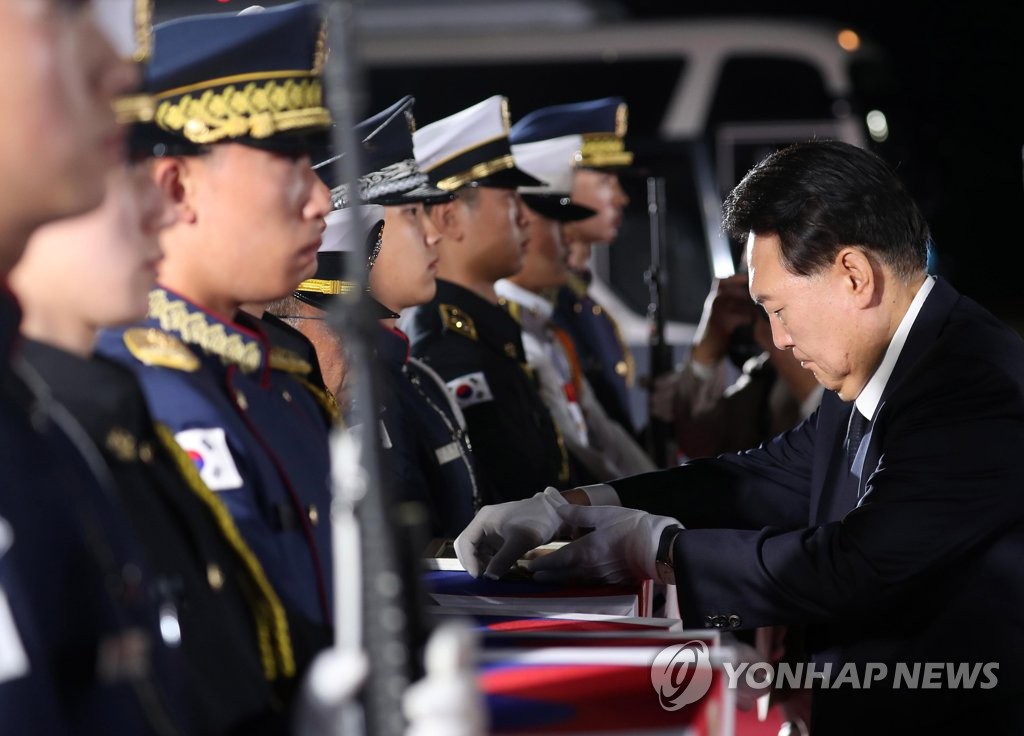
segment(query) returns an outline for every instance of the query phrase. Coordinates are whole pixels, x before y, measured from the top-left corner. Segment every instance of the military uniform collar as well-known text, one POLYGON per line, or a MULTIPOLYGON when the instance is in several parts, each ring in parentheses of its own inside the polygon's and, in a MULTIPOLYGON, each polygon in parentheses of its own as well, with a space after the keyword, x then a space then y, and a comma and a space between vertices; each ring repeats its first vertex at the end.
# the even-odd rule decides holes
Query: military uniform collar
POLYGON ((547 320, 552 316, 554 309, 554 304, 540 295, 530 291, 506 279, 501 279, 495 283, 495 290, 499 297, 520 304, 524 309, 533 313, 540 319, 547 320))
POLYGON ((102 357, 84 358, 48 344, 29 339, 24 342, 23 352, 27 360, 48 385, 54 398, 69 409, 93 439, 120 458, 128 447, 136 447, 139 440, 148 437, 152 433, 151 421, 142 392, 132 373, 121 365, 102 357))
POLYGON ((468 338, 485 344, 521 362, 526 362, 519 323, 507 311, 470 290, 452 282, 437 278, 437 293, 433 304, 439 306, 445 329, 451 331, 451 323, 463 325, 463 329, 457 331, 468 338))
POLYGON ((592 276, 591 272, 588 270, 584 272, 571 271, 568 278, 567 287, 578 297, 582 297, 586 295, 592 276))
POLYGON ((22 313, 17 300, 5 283, 0 288, 0 356, 5 367, 9 366, 13 351, 20 339, 19 329, 22 313))
POLYGON ((177 337, 188 345, 198 348, 207 355, 217 356, 225 365, 234 365, 245 373, 266 372, 267 368, 267 357, 269 353, 269 343, 264 333, 255 324, 249 329, 220 315, 205 310, 165 287, 157 287, 150 292, 147 323, 177 337))
POLYGON ((378 335, 377 346, 378 356, 382 362, 389 366, 393 365, 398 366, 404 365, 408 360, 410 352, 410 342, 408 336, 402 331, 396 328, 391 328, 381 325, 378 335))

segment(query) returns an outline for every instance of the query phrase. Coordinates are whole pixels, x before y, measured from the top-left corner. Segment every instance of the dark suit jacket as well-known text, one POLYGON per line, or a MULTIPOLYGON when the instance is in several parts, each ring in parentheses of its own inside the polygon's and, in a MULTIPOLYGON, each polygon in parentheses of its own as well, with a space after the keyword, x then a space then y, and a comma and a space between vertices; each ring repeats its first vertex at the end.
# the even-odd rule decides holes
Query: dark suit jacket
POLYGON ((845 664, 884 663, 891 678, 896 663, 997 663, 998 686, 990 689, 892 689, 879 682, 871 690, 823 689, 815 692, 815 733, 920 732, 933 720, 943 734, 958 732, 960 722, 977 732, 1023 732, 1024 709, 1014 702, 1024 688, 1024 495, 1024 341, 983 309, 939 279, 918 315, 874 416, 859 494, 831 477, 844 461, 842 445, 852 405, 827 392, 818 411, 804 423, 756 449, 613 482, 623 504, 678 517, 688 529, 677 538, 674 555, 680 607, 685 625, 743 629, 774 624, 807 625, 807 647, 818 667, 831 662, 834 678, 845 664))

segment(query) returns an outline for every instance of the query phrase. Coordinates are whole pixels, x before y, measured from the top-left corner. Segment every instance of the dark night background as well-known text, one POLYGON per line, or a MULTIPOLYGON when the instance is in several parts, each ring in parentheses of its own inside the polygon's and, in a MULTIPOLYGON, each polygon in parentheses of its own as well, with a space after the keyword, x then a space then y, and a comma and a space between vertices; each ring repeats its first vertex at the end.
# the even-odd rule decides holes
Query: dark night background
MULTIPOLYGON (((947 0, 856 4, 814 3, 803 0, 774 5, 736 0, 675 2, 668 0, 631 0, 619 3, 603 0, 597 3, 612 7, 623 18, 688 17, 739 14, 791 18, 828 18, 850 25, 885 51, 896 78, 887 110, 892 130, 886 153, 928 216, 939 256, 938 270, 955 285, 1024 333, 1024 286, 1017 269, 1022 241, 1020 217, 1024 210, 1022 171, 1024 68, 1024 5, 1014 0, 997 9, 981 3, 954 2, 947 0)), ((157 10, 189 6, 188 12, 242 9, 250 0, 157 0, 157 10)), ((371 7, 389 0, 363 0, 352 5, 371 7)), ((414 3, 417 10, 429 9, 431 0, 414 3)), ((265 0, 266 5, 279 4, 280 0, 265 0)))
POLYGON ((1021 216, 1024 212, 1024 187, 1022 183, 1022 145, 1024 141, 1024 6, 1014 2, 999 11, 985 4, 960 2, 890 3, 883 9, 877 6, 798 2, 777 10, 757 2, 675 3, 640 0, 626 4, 636 17, 721 15, 735 13, 793 17, 831 18, 849 24, 884 49, 896 74, 898 109, 893 111, 892 149, 899 151, 894 163, 928 217, 939 254, 939 269, 954 285, 1024 332, 1024 282, 1017 266, 1022 245, 1021 216))

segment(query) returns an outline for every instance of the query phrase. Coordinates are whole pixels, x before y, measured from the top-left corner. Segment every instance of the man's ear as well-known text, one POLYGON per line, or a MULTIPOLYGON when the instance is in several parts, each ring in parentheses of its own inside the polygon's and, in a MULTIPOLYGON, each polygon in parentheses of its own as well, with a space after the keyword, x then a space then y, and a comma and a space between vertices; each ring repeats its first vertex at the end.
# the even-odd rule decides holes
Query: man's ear
POLYGON ((179 157, 161 157, 154 161, 151 171, 151 175, 154 181, 164 194, 177 214, 177 221, 189 224, 195 223, 197 215, 193 202, 195 189, 192 179, 194 173, 190 168, 186 159, 179 157))
POLYGON ((876 303, 879 297, 878 291, 881 275, 877 269, 875 259, 871 258, 863 248, 855 246, 843 246, 837 254, 835 264, 844 288, 858 306, 866 307, 876 303))

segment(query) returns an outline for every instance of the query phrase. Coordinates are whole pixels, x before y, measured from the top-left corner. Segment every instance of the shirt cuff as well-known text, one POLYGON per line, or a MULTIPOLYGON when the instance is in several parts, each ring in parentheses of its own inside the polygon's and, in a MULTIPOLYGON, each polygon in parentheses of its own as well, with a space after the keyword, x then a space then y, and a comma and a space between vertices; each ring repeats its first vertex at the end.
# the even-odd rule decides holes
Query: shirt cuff
POLYGON ((622 506, 621 500, 613 487, 607 484, 595 484, 578 488, 585 493, 590 501, 591 505, 622 506))
POLYGON ((696 378, 703 382, 707 382, 711 380, 716 376, 720 369, 721 361, 715 364, 709 365, 701 362, 691 357, 688 363, 689 368, 696 378))

